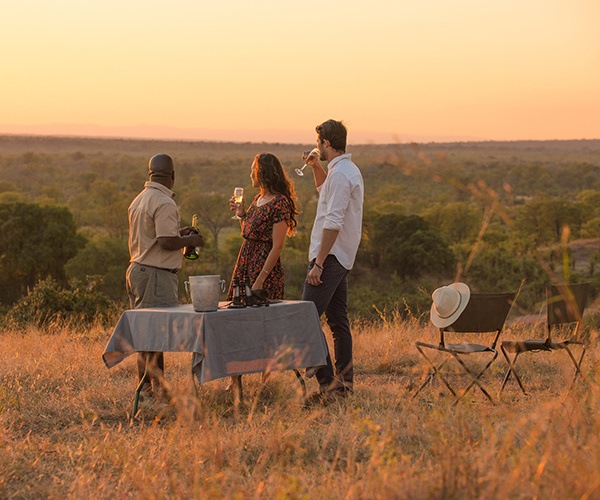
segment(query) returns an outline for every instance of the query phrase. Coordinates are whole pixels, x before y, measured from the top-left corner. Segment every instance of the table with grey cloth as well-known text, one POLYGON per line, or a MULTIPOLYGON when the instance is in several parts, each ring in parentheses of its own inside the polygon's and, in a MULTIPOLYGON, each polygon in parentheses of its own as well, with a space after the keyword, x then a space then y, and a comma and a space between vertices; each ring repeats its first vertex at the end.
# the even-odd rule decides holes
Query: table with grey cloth
POLYGON ((195 312, 190 304, 169 307, 128 310, 122 314, 103 353, 103 359, 107 367, 111 368, 133 353, 140 352, 192 352, 192 370, 201 383, 232 375, 320 366, 326 364, 327 347, 315 303, 308 301, 284 301, 264 307, 252 307, 237 309, 226 309, 223 302, 216 312, 195 312))

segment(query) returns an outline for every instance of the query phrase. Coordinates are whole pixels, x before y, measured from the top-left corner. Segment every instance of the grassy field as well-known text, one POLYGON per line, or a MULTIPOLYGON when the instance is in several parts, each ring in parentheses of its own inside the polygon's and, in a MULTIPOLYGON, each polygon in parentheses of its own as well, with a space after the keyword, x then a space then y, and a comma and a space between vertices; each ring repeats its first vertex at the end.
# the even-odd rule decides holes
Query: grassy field
MULTIPOLYGON (((524 396, 512 381, 496 405, 491 404, 475 389, 455 408, 447 390, 437 382, 412 399, 426 369, 414 346, 415 339, 436 339, 434 328, 415 319, 406 322, 392 316, 383 322, 355 324, 356 393, 352 398, 305 410, 293 372, 273 373, 264 384, 258 375, 245 376, 245 399, 236 413, 224 379, 203 385, 195 398, 189 372, 190 354, 166 354, 167 375, 174 398, 171 402, 143 402, 138 420, 130 421, 135 380, 135 356, 108 371, 100 358, 111 331, 99 327, 83 333, 65 327, 46 334, 36 330, 0 332, 0 497, 5 498, 445 498, 600 498, 600 351, 596 330, 584 364, 586 379, 568 390, 573 369, 564 352, 523 355, 521 369, 529 394, 524 396)), ((506 365, 500 356, 484 381, 496 397, 506 365)), ((516 338, 543 331, 541 323, 507 330, 505 337, 516 338)), ((311 391, 316 389, 314 378, 308 382, 311 391)))
MULTIPOLYGON (((139 417, 130 419, 136 374, 134 355, 108 371, 100 358, 112 330, 97 326, 87 331, 58 327, 49 331, 0 329, 0 498, 241 498, 462 499, 483 498, 600 499, 600 345, 597 328, 592 328, 590 346, 583 365, 586 377, 570 390, 573 368, 565 352, 524 354, 519 365, 529 394, 523 395, 513 380, 499 399, 497 394, 507 365, 500 356, 484 380, 497 402, 492 406, 476 387, 457 407, 444 386, 437 381, 412 399, 428 370, 413 343, 420 339, 437 340, 433 327, 415 318, 404 320, 392 315, 373 322, 354 322, 356 391, 351 398, 322 407, 304 408, 299 386, 292 372, 273 373, 264 384, 259 375, 244 376, 245 400, 237 410, 224 380, 207 383, 195 395, 190 374, 190 354, 166 353, 167 375, 173 400, 141 402, 139 417)), ((246 180, 248 162, 258 150, 273 149, 290 169, 299 163, 299 151, 312 146, 303 145, 0 136, 0 148, 6 158, 6 189, 25 192, 33 200, 52 194, 48 179, 60 179, 46 163, 60 171, 64 163, 78 173, 78 169, 112 166, 119 183, 128 178, 137 194, 149 152, 168 151, 191 172, 239 165, 246 180), (31 184, 32 173, 38 173, 39 193, 20 188, 31 184)), ((400 187, 413 173, 423 171, 424 180, 440 180, 427 172, 482 164, 482 172, 498 164, 534 166, 548 163, 550 169, 574 162, 597 163, 600 141, 527 141, 481 143, 352 145, 353 157, 366 173, 373 171, 370 196, 377 198, 397 164, 405 170, 394 178, 400 187)), ((584 274, 598 239, 581 241, 573 249, 573 260, 584 274)), ((510 326, 504 336, 509 338, 540 336, 545 326, 538 322, 510 326)), ((98 207, 92 203, 80 217, 97 216, 98 207)), ((465 381, 459 371, 450 366, 454 383, 465 381)), ((430 199, 417 192, 408 194, 428 205, 430 199)), ((311 184, 296 181, 299 188, 312 193, 311 184)), ((311 392, 317 389, 315 379, 307 381, 311 392)), ((67 195, 57 190, 61 202, 67 195)))

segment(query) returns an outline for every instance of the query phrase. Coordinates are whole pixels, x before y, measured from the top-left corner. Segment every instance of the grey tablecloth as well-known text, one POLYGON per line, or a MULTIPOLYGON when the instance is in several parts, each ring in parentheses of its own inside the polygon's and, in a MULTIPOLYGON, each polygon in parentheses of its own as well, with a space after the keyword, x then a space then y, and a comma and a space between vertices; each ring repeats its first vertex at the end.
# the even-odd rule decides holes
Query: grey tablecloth
POLYGON ((325 365, 327 347, 314 302, 302 301, 284 301, 267 307, 236 309, 220 309, 214 312, 200 313, 194 312, 191 304, 167 308, 151 308, 124 311, 103 353, 103 360, 109 369, 130 355, 138 351, 193 352, 192 369, 201 383, 231 375, 325 365))

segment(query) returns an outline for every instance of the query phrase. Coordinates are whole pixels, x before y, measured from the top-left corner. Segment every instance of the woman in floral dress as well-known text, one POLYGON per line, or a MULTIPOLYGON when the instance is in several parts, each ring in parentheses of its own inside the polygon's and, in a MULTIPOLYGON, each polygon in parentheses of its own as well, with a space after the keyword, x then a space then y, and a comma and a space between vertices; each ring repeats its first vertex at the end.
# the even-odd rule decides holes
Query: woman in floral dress
POLYGON ((227 299, 232 300, 234 278, 244 279, 248 278, 252 284, 252 289, 267 289, 271 299, 284 299, 284 273, 280 258, 286 234, 291 236, 295 233, 297 209, 294 187, 286 175, 278 158, 270 153, 260 153, 255 156, 251 169, 252 186, 261 189, 246 211, 244 203, 236 203, 233 196, 230 200, 230 207, 241 219, 241 233, 244 239, 235 266, 227 299))

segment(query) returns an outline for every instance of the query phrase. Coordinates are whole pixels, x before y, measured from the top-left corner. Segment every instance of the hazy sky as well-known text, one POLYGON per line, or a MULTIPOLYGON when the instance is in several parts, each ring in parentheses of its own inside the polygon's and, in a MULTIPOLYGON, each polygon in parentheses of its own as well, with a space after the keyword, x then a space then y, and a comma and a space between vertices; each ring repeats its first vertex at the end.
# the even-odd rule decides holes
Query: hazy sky
POLYGON ((0 20, 0 132, 27 132, 167 137, 251 141, 314 142, 314 126, 328 118, 343 119, 349 127, 349 142, 399 142, 422 140, 492 139, 496 140, 600 138, 600 0, 336 0, 332 1, 240 0, 169 0, 21 0, 3 4, 0 20))

